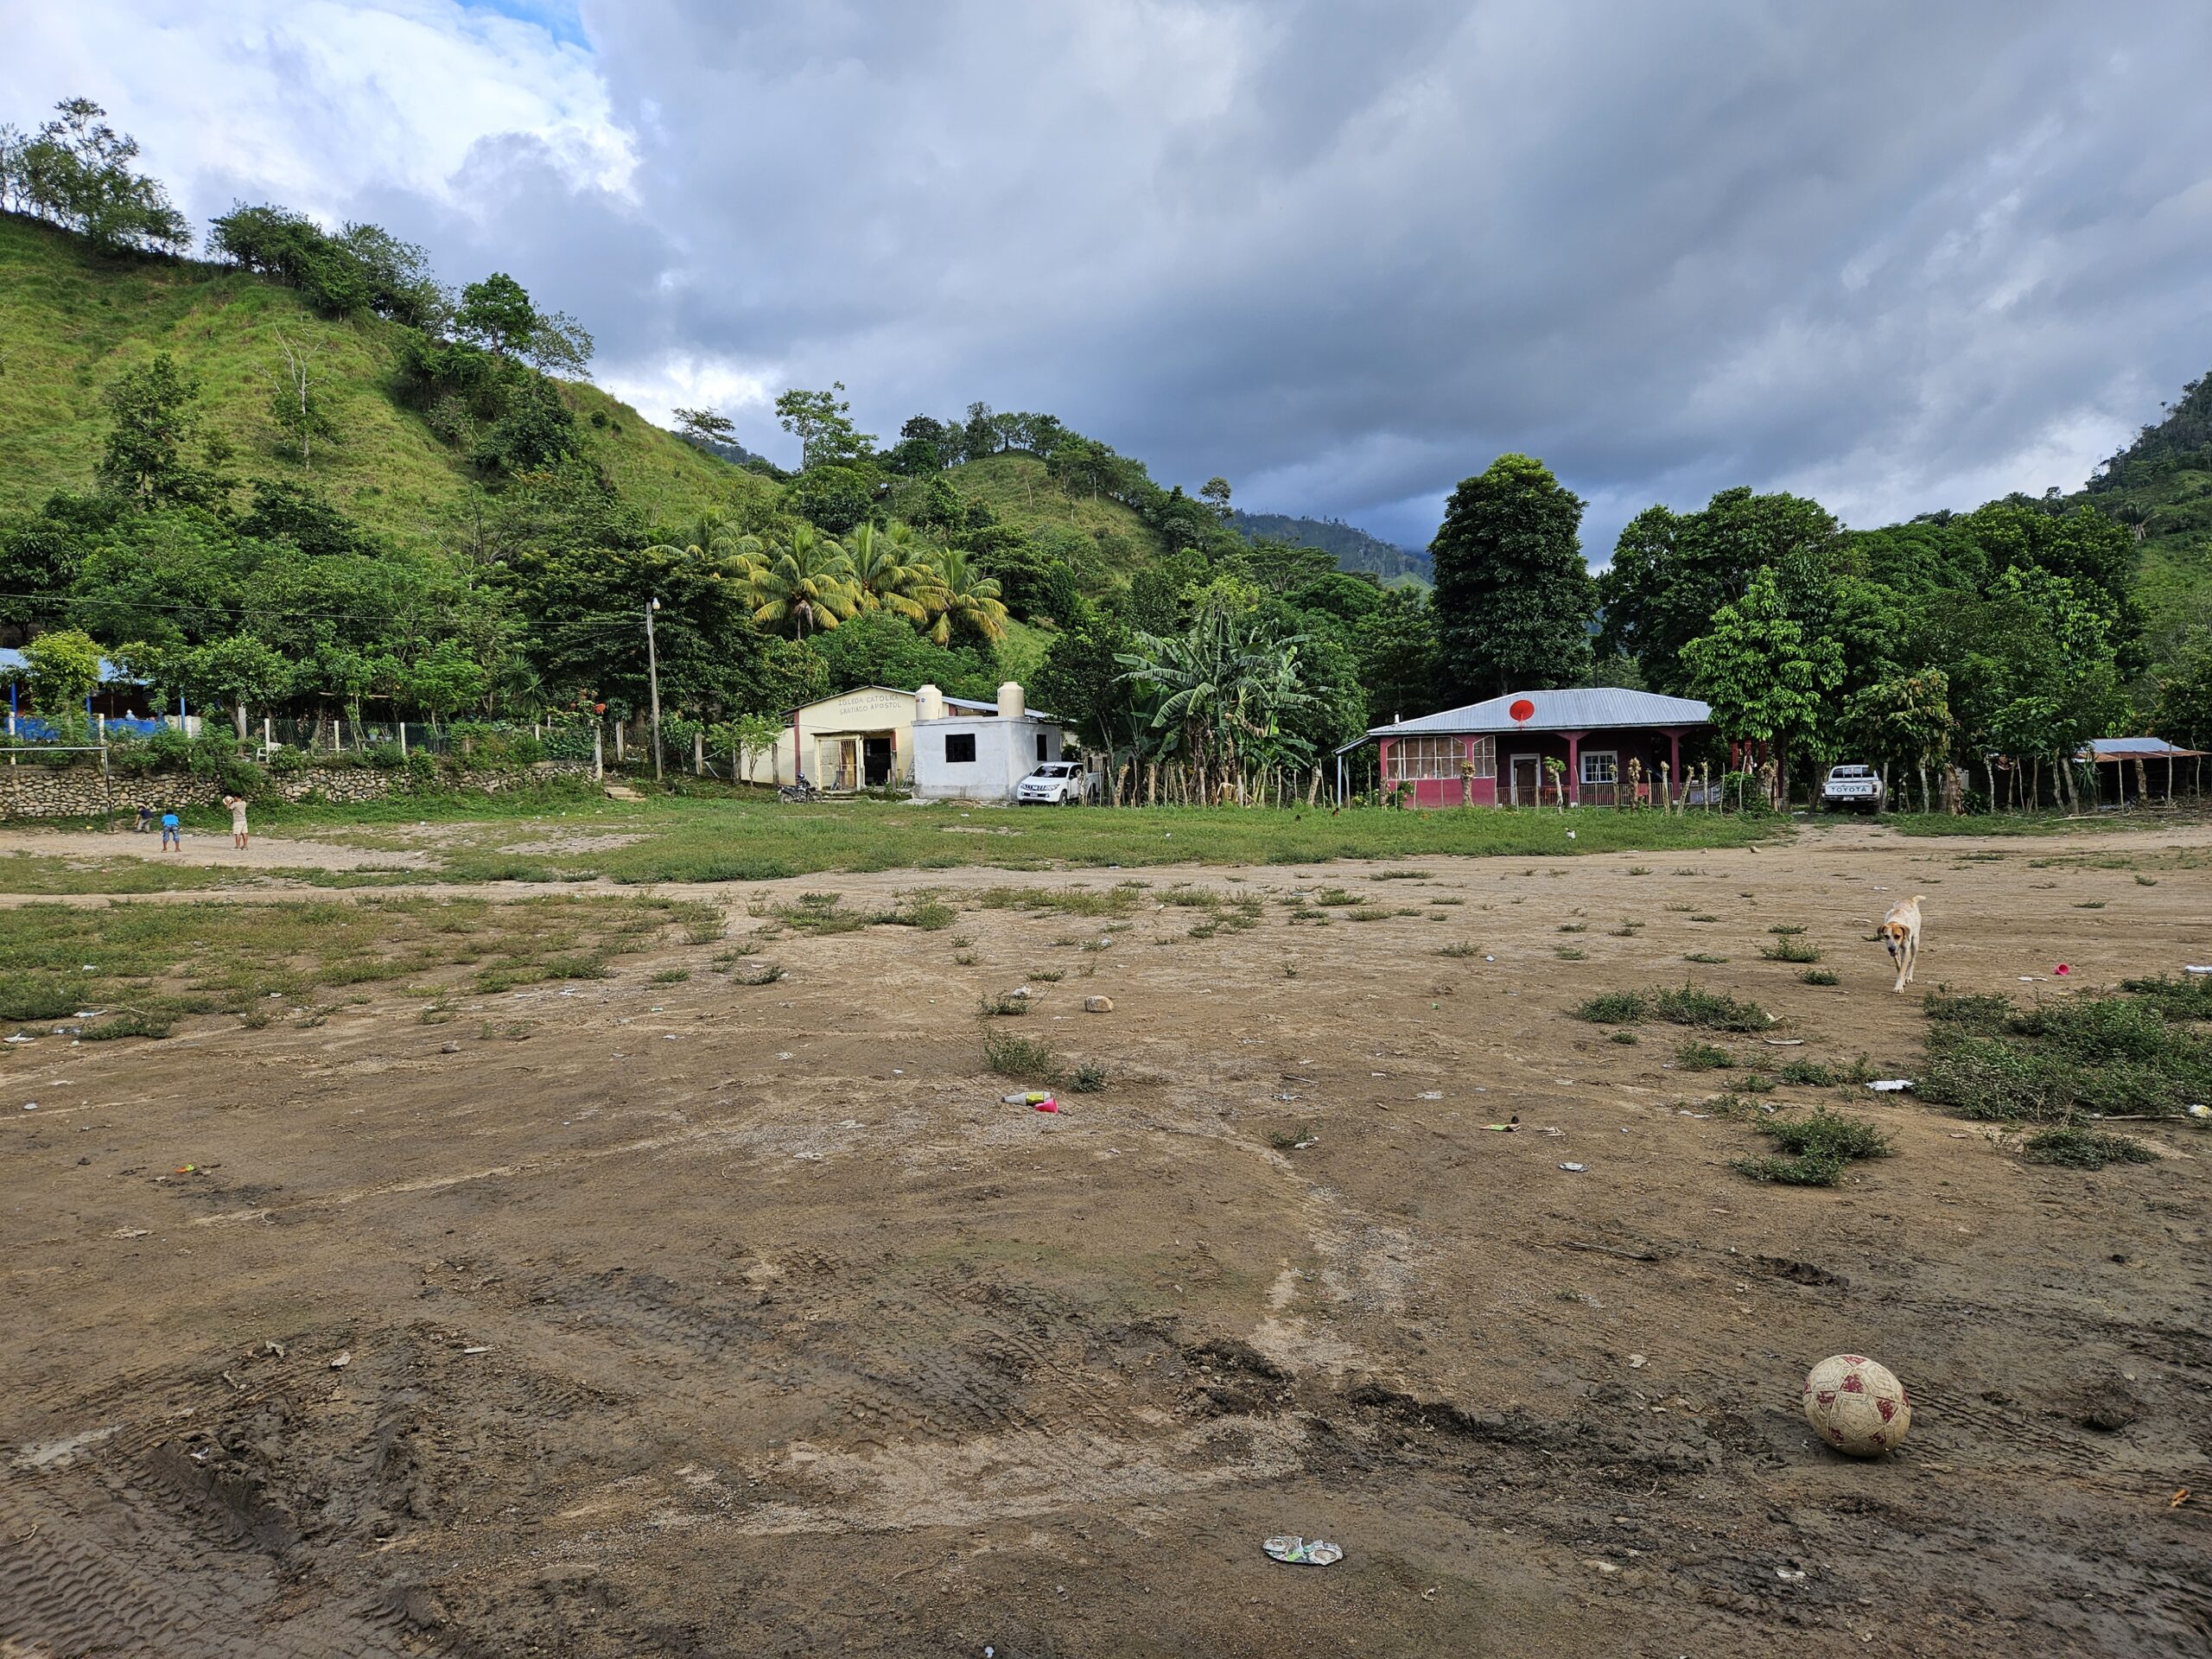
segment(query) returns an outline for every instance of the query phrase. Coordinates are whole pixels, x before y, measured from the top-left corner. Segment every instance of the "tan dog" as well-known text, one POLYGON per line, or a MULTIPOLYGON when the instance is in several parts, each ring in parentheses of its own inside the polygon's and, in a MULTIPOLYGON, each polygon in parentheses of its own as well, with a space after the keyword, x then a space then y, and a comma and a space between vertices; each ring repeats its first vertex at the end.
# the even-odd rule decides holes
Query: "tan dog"
POLYGON ((1923 896, 1917 895, 1891 906, 1878 933, 1897 967, 1896 991, 1901 994, 1913 977, 1923 928, 1921 906, 1923 896))

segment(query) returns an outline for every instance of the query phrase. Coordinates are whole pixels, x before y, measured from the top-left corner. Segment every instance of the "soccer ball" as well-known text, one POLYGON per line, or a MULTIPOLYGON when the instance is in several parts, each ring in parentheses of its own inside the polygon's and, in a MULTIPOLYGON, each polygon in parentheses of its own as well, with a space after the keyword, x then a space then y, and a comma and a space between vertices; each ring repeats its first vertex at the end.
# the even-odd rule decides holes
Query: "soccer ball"
POLYGON ((1812 1368, 1804 1384, 1802 1401, 1805 1418, 1823 1441, 1846 1455, 1872 1458, 1887 1452, 1904 1440, 1910 1425, 1911 1412, 1905 1389, 1897 1377, 1882 1364, 1861 1356, 1846 1354, 1826 1357, 1812 1368))

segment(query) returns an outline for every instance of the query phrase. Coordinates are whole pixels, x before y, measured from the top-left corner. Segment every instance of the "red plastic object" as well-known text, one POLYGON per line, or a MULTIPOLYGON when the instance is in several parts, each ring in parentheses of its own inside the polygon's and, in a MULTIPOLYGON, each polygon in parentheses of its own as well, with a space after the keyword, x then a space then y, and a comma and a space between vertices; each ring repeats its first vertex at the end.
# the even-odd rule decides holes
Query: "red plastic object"
POLYGON ((2056 976, 2068 976, 2070 971, 2069 965, 2063 963, 2056 966, 2054 972, 2056 976))
POLYGON ((1049 1096, 1035 1103, 1033 1109, 1036 1112, 1057 1114, 1059 1109, 1055 1098, 1049 1096))

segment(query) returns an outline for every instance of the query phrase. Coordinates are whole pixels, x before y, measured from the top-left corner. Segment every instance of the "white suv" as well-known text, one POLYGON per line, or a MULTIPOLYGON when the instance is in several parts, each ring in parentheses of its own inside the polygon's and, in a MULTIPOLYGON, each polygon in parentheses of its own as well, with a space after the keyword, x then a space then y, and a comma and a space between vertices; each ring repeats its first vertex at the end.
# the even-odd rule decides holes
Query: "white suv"
POLYGON ((1081 766, 1073 761, 1044 762, 1018 784, 1015 794, 1016 804, 1080 804, 1084 799, 1086 781, 1081 766))

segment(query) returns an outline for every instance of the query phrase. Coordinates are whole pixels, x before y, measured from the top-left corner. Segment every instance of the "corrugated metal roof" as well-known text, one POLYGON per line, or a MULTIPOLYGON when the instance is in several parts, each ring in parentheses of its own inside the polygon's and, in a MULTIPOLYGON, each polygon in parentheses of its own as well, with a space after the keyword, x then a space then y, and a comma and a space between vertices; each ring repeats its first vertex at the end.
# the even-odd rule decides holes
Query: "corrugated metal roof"
POLYGON ((2170 756, 2188 757, 2202 752, 2181 747, 2158 737, 2138 736, 2093 739, 2088 746, 2088 752, 2099 758, 2139 755, 2147 757, 2170 756))
POLYGON ((1701 724, 1710 721, 1710 707, 1705 702, 1618 688, 1584 688, 1510 693, 1477 703, 1371 728, 1368 737, 1441 734, 1588 730, 1640 727, 1674 727, 1701 724), (1534 713, 1527 721, 1514 721, 1510 711, 1514 703, 1523 699, 1534 705, 1534 713))

